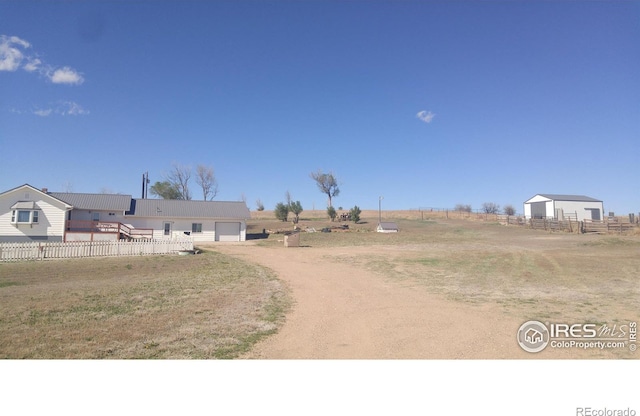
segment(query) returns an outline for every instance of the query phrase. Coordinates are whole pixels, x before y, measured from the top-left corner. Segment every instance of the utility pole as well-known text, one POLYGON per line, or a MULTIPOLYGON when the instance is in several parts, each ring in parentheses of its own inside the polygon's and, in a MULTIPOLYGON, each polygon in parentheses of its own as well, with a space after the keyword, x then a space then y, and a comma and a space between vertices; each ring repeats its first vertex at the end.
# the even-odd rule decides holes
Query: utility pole
POLYGON ((379 225, 381 222, 381 202, 384 198, 383 196, 379 196, 379 225))
POLYGON ((143 172, 142 181, 142 199, 146 199, 148 194, 148 185, 150 182, 149 178, 148 171, 144 173, 143 172))

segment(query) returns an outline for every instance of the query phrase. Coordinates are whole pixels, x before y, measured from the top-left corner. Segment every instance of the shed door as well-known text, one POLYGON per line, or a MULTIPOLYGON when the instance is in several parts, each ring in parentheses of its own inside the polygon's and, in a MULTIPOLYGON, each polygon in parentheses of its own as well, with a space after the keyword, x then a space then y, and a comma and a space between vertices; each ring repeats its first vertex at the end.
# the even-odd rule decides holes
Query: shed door
POLYGON ((215 229, 215 241, 240 241, 240 222, 216 222, 215 229))
MULTIPOLYGON (((600 213, 600 209, 594 208, 585 208, 585 210, 590 211, 590 219, 593 220, 600 221, 601 219, 600 213)), ((589 217, 588 215, 587 218, 589 217)))
POLYGON ((534 202, 532 203, 531 204, 531 217, 535 219, 547 218, 546 209, 546 202, 534 202))

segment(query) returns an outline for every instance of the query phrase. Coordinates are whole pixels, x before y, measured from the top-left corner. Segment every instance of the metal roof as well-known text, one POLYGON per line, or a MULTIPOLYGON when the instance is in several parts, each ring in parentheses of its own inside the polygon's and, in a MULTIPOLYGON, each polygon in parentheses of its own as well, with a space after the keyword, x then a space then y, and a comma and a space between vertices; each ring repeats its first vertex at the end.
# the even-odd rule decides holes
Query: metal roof
POLYGON ((556 194, 537 194, 539 195, 552 200, 563 201, 570 201, 593 202, 602 202, 602 201, 594 198, 582 195, 578 195, 556 194))
POLYGON ((183 200, 147 199, 134 199, 132 204, 131 211, 126 214, 138 217, 156 217, 165 218, 169 217, 190 218, 215 218, 238 219, 250 219, 250 212, 245 203, 240 201, 205 201, 183 200))
POLYGON ((398 230, 398 227, 396 223, 394 222, 380 222, 378 226, 379 228, 387 230, 398 230))
POLYGON ((115 211, 127 211, 131 208, 132 195, 106 194, 72 193, 49 192, 48 194, 71 205, 76 209, 96 210, 115 211))

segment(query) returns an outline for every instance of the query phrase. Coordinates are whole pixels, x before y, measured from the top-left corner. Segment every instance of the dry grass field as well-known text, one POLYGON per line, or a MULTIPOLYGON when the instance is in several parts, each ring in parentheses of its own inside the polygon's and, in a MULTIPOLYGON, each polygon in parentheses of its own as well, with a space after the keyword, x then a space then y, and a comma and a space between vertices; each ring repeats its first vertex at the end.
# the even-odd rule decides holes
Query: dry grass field
MULTIPOLYGON (((400 212, 384 212, 383 220, 395 220, 401 231, 396 234, 381 234, 373 231, 377 223, 377 211, 364 212, 362 224, 349 224, 350 232, 302 233, 301 244, 308 248, 333 248, 323 255, 327 263, 343 263, 367 270, 399 285, 424 287, 428 293, 440 295, 458 304, 499 307, 506 315, 520 321, 535 320, 554 323, 589 323, 619 325, 640 321, 640 237, 637 233, 630 235, 587 235, 549 232, 499 224, 495 222, 443 218, 442 213, 400 212)), ((265 218, 252 219, 253 230, 286 228, 292 225, 265 218)), ((310 219, 322 216, 322 212, 307 214, 303 213, 299 228, 321 228, 333 224, 310 219)), ((282 245, 282 234, 274 234, 258 242, 261 246, 279 249, 282 245)), ((627 351, 616 351, 610 357, 637 357, 627 351)))
MULTIPOLYGON (((576 319, 603 322, 640 318, 640 235, 585 235, 527 229, 519 226, 506 226, 493 222, 453 219, 445 220, 442 213, 422 213, 418 211, 400 211, 384 212, 383 220, 395 221, 402 232, 389 234, 375 233, 378 212, 365 210, 360 224, 348 222, 351 232, 303 233, 302 243, 311 247, 336 247, 336 253, 327 260, 354 263, 398 280, 413 279, 429 287, 431 291, 444 294, 453 299, 466 302, 495 302, 523 318, 540 319, 576 319), (370 254, 351 254, 343 247, 370 246, 370 254)), ((253 219, 249 229, 291 227, 289 224, 253 219)), ((305 221, 303 212, 300 228, 314 226, 318 231, 321 227, 341 224, 328 221, 305 221)), ((279 246, 282 236, 270 235, 267 239, 259 244, 279 246)), ((315 217, 321 217, 321 212, 316 212, 315 217)))
MULTIPOLYGON (((640 320, 640 235, 586 235, 544 232, 485 221, 455 219, 415 211, 383 212, 383 220, 398 222, 400 233, 384 234, 374 232, 379 212, 365 211, 359 224, 348 223, 349 231, 302 232, 300 248, 283 248, 283 234, 262 234, 262 230, 292 230, 292 224, 275 220, 271 211, 256 213, 248 223, 248 241, 239 245, 210 244, 202 255, 88 259, 0 264, 0 358, 230 358, 247 356, 257 342, 277 332, 292 309, 303 309, 309 299, 331 295, 332 286, 317 286, 326 293, 309 293, 307 299, 291 298, 290 288, 274 272, 291 257, 289 269, 301 267, 320 284, 328 277, 348 282, 352 272, 362 271, 356 296, 364 296, 368 283, 384 286, 384 291, 407 288, 418 296, 436 296, 449 310, 492 311, 491 319, 506 319, 514 323, 528 321, 622 324, 640 320)), ((323 211, 304 212, 298 227, 311 230, 340 225, 326 220, 323 211)), ((575 355, 579 358, 638 358, 627 350, 575 355)), ((402 357, 475 357, 466 352, 451 356, 444 350, 438 353, 406 354, 402 357)), ((518 357, 511 344, 502 354, 487 352, 481 357, 518 357)), ((509 327, 500 337, 515 345, 515 331, 509 327)), ((379 356, 369 350, 363 357, 397 357, 392 349, 379 356)), ((335 328, 348 328, 352 323, 345 317, 335 328)), ((365 316, 359 325, 366 330, 369 325, 365 316)), ((375 308, 376 298, 370 297, 366 300, 375 308)), ((319 315, 317 310, 309 310, 309 318, 319 315)), ((302 317, 299 325, 314 325, 302 317)), ((290 332, 294 338, 300 333, 299 328, 290 332)), ((313 306, 326 309, 327 302, 313 306)))
POLYGON ((106 358, 162 358, 181 359, 232 358, 246 351, 259 339, 275 332, 282 323, 289 300, 286 290, 269 270, 215 252, 207 252, 196 256, 158 256, 36 261, 16 263, 0 263, 0 357, 38 359, 79 358, 83 359, 106 358))

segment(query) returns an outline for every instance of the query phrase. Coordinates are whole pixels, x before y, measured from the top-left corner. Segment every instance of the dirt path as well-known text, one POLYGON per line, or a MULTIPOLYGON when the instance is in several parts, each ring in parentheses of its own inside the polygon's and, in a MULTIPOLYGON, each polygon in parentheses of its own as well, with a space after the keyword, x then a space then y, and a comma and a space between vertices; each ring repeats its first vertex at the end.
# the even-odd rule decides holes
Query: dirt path
POLYGON ((450 301, 426 292, 423 287, 402 284, 348 264, 327 262, 324 256, 335 254, 335 250, 320 248, 268 248, 245 244, 241 245, 216 245, 215 250, 263 265, 273 270, 290 286, 295 303, 284 325, 277 334, 260 343, 243 358, 278 359, 308 359, 319 358, 330 359, 353 358, 361 359, 482 358, 551 358, 543 352, 534 356, 521 350, 515 340, 517 329, 523 323, 507 316, 497 307, 492 305, 476 306, 450 301))

